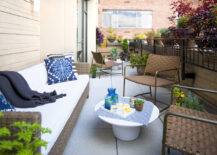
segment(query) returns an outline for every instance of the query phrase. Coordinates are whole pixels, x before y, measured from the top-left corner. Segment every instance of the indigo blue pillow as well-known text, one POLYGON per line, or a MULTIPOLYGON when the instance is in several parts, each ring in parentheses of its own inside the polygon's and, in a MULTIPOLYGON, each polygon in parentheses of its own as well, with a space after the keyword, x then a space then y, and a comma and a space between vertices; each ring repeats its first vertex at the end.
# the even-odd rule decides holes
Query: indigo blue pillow
POLYGON ((0 111, 14 111, 15 109, 13 105, 11 105, 11 103, 7 101, 7 100, 4 95, 3 95, 1 91, 0 92, 0 111))
POLYGON ((48 79, 48 83, 49 85, 62 82, 68 81, 77 80, 77 79, 74 73, 72 61, 71 57, 66 57, 62 56, 64 57, 50 57, 46 59, 45 60, 46 67, 47 71, 48 79))

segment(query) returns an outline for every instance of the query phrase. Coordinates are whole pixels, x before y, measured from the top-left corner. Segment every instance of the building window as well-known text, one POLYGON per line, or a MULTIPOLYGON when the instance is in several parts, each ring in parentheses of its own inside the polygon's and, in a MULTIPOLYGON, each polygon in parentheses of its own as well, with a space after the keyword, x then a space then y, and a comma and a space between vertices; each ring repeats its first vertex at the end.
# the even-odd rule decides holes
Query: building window
POLYGON ((142 11, 124 10, 103 10, 103 27, 121 28, 152 28, 152 11, 142 11))

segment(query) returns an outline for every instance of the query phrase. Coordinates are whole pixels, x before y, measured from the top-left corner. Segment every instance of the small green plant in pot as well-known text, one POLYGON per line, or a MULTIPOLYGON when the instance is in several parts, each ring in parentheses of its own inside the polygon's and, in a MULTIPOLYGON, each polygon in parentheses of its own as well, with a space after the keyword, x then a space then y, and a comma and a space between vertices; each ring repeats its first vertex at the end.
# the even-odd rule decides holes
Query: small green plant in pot
POLYGON ((117 48, 112 48, 110 52, 112 60, 117 60, 118 55, 117 48))
POLYGON ((132 66, 132 67, 136 67, 137 69, 138 76, 139 75, 144 75, 145 67, 147 62, 148 56, 148 54, 141 54, 143 55, 139 54, 131 54, 130 57, 130 62, 132 66))
MULTIPOLYGON (((37 123, 32 123, 34 124, 29 123, 22 121, 24 122, 16 122, 11 125, 10 128, 6 127, 4 127, 0 128, 0 155, 42 155, 39 153, 40 147, 45 147, 47 146, 47 142, 41 139, 39 135, 48 133, 52 133, 50 129, 41 127, 41 125, 37 123)), ((1 112, 0 117, 4 117, 1 112)))
POLYGON ((90 72, 92 78, 96 78, 97 72, 97 65, 93 64, 91 67, 90 72))
POLYGON ((134 102, 134 106, 137 111, 142 111, 143 110, 144 100, 142 99, 136 99, 134 102))

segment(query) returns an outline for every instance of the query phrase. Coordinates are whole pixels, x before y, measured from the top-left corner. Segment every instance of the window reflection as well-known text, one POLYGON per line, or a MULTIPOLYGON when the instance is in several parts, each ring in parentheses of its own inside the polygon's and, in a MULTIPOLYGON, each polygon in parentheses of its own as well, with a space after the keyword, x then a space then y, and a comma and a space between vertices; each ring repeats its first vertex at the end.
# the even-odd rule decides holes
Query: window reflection
POLYGON ((121 10, 103 10, 103 27, 123 28, 152 28, 152 11, 139 11, 121 10))

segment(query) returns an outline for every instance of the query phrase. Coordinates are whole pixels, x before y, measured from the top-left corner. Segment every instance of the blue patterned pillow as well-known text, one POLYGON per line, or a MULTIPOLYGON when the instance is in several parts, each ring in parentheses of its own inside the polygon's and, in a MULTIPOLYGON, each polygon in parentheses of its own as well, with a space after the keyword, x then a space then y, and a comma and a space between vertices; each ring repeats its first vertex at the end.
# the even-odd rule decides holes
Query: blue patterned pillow
POLYGON ((14 106, 10 104, 11 103, 7 101, 5 97, 0 90, 0 111, 14 111, 15 110, 14 106))
POLYGON ((45 59, 45 62, 47 71, 48 79, 48 83, 49 85, 62 82, 68 81, 77 80, 77 79, 74 73, 72 61, 71 57, 66 57, 62 56, 64 57, 52 57, 45 59))

